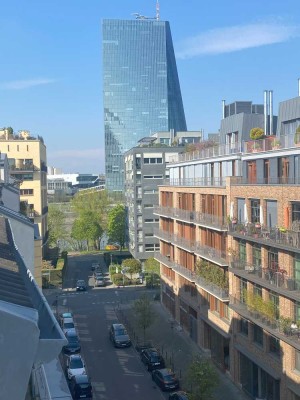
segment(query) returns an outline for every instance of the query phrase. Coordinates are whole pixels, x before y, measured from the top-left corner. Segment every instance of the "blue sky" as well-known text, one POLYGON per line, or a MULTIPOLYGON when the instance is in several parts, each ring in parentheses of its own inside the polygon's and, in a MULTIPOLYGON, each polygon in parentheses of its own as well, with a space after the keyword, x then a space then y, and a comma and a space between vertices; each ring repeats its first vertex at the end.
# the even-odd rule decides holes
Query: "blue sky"
MULTIPOLYGON (((15 131, 26 129, 37 135, 43 136, 47 146, 48 164, 63 168, 64 172, 104 172, 104 146, 102 105, 101 24, 102 18, 131 19, 134 11, 149 16, 155 16, 155 0, 111 0, 107 1, 85 0, 53 0, 49 1, 23 0, 1 1, 0 28, 0 126, 12 126, 15 131)), ((238 100, 251 100, 256 103, 263 103, 263 90, 268 89, 274 90, 274 112, 279 102, 297 96, 297 80, 300 76, 300 0, 251 0, 233 0, 226 2, 219 0, 208 2, 196 0, 160 0, 161 19, 170 21, 187 121, 189 130, 204 129, 205 133, 217 131, 220 124, 222 99, 231 102, 238 100)))

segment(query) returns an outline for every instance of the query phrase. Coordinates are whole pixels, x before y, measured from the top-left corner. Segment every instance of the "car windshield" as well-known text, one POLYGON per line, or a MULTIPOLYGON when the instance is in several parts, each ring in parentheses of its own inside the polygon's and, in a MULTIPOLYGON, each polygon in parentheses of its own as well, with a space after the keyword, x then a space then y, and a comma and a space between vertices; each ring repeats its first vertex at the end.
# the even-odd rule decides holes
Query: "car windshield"
POLYGON ((74 323, 70 322, 68 323, 64 323, 64 328, 66 329, 70 329, 74 328, 74 323))
POLYGON ((70 369, 76 369, 83 368, 83 363, 81 359, 79 358, 75 358, 77 359, 71 359, 70 364, 70 369))
POLYGON ((81 280, 82 281, 78 281, 77 283, 78 287, 80 285, 85 285, 85 282, 81 280))
POLYGON ((90 387, 91 386, 87 383, 88 384, 81 384, 79 385, 81 389, 86 389, 90 387))
POLYGON ((125 328, 120 328, 115 331, 116 336, 127 335, 127 332, 125 328))
POLYGON ((154 353, 153 352, 150 356, 151 363, 152 362, 160 362, 160 358, 158 354, 154 353))
POLYGON ((163 377, 164 381, 168 382, 172 382, 174 380, 175 376, 174 374, 169 374, 167 375, 166 375, 163 377))

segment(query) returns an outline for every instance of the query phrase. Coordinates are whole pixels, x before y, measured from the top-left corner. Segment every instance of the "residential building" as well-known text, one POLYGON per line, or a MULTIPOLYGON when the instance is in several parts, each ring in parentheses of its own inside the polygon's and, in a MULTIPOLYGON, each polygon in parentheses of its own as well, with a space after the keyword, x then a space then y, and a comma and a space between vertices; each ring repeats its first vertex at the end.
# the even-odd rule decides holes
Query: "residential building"
POLYGON ((105 186, 105 176, 100 174, 85 174, 75 173, 69 174, 62 173, 53 175, 49 174, 47 176, 47 193, 51 196, 63 194, 67 196, 75 194, 79 190, 103 186, 105 186))
POLYGON ((117 20, 105 19, 102 24, 103 40, 103 81, 104 103, 105 153, 105 164, 106 188, 110 191, 123 191, 124 185, 124 153, 136 145, 138 140, 154 132, 165 131, 186 131, 186 124, 175 58, 169 22, 155 19, 117 20))
POLYGON ((158 204, 158 185, 162 184, 167 176, 166 173, 166 164, 183 148, 175 147, 142 147, 142 143, 140 147, 135 147, 125 153, 124 157, 125 163, 125 203, 127 207, 129 250, 135 259, 139 259, 142 263, 148 258, 154 256, 154 252, 159 250, 159 241, 154 235, 155 229, 157 229, 159 224, 159 218, 152 213, 158 204))
MULTIPOLYGON (((36 256, 35 224, 26 216, 20 212, 19 188, 5 180, 0 183, 0 318, 1 356, 0 365, 2 385, 0 387, 0 399, 6 399, 23 400, 36 384, 43 384, 44 392, 39 393, 43 398, 53 382, 53 374, 56 370, 56 377, 59 370, 58 356, 66 340, 46 300, 34 279, 36 256), (35 384, 31 379, 35 374, 35 384), (57 365, 53 366, 52 362, 56 361, 57 365)), ((56 394, 65 395, 64 399, 71 399, 66 382, 63 385, 64 376, 61 370, 60 378, 56 380, 56 394)), ((8 167, 8 162, 1 153, 1 162, 8 167)))
MULTIPOLYGON (((300 99, 296 98, 279 104, 277 136, 270 135, 261 140, 242 142, 237 141, 235 148, 224 137, 226 130, 221 133, 221 145, 210 152, 206 149, 201 152, 173 160, 168 166, 170 182, 159 187, 159 206, 155 212, 160 218, 160 225, 156 235, 160 240, 160 252, 155 256, 161 266, 162 288, 162 301, 179 323, 202 348, 210 352, 212 359, 252 398, 275 400, 295 400, 300 398, 300 345, 300 288, 299 284, 300 204, 299 150, 296 130, 300 125, 300 99)), ((264 114, 270 122, 270 115, 264 110, 264 114)))
POLYGON ((35 268, 34 272, 37 282, 41 285, 41 274, 42 256, 47 252, 48 244, 48 211, 46 181, 47 170, 46 161, 46 147, 41 137, 36 138, 32 137, 28 131, 21 131, 17 134, 4 134, 0 136, 0 152, 7 154, 10 176, 19 187, 21 212, 27 216, 36 225, 35 236, 36 239, 35 244, 36 249, 35 258, 35 268))

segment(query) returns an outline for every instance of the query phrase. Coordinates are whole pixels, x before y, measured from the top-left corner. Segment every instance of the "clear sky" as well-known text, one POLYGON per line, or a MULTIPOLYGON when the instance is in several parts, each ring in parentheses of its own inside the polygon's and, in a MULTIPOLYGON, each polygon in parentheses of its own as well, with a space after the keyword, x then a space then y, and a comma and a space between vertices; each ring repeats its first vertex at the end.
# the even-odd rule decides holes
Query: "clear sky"
MULTIPOLYGON (((25 0, 2 0, 0 15, 0 126, 12 126, 15 131, 23 129, 30 130, 33 135, 42 135, 47 146, 48 164, 63 168, 64 172, 104 172, 104 144, 102 102, 101 20, 105 18, 130 19, 135 12, 148 16, 155 16, 155 0, 25 0)), ((256 103, 263 103, 263 90, 274 89, 274 112, 279 102, 297 96, 297 80, 300 76, 300 0, 294 0, 215 0, 211 1, 189 0, 160 0, 161 19, 170 21, 188 128, 192 130, 204 129, 205 133, 218 132, 221 115, 221 101, 250 100, 256 103)))

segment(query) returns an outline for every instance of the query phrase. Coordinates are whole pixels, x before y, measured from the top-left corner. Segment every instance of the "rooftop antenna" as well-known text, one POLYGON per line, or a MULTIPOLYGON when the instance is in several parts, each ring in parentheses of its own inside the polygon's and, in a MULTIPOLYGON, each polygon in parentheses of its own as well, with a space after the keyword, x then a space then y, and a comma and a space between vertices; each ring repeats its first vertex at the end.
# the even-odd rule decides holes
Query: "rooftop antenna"
POLYGON ((159 0, 157 0, 156 5, 156 20, 160 20, 160 9, 159 0))

